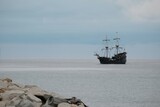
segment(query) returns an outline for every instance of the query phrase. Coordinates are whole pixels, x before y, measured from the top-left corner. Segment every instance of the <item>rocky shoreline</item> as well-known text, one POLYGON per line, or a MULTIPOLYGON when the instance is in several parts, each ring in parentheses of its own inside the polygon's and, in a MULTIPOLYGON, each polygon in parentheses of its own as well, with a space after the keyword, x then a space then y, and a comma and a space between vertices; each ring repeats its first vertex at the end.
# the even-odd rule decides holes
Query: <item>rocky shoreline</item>
POLYGON ((61 96, 56 93, 52 92, 48 92, 42 89, 35 85, 24 85, 16 83, 13 82, 12 79, 6 78, 4 79, 0 79, 0 107, 87 107, 81 100, 76 98, 76 97, 69 98, 65 98, 61 96))

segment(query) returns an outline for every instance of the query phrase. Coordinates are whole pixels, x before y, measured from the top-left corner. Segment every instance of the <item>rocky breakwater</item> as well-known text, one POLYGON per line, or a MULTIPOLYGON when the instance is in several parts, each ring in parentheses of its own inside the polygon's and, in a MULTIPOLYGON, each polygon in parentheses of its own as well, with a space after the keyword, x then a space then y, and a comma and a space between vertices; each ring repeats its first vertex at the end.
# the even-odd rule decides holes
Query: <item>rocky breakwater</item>
POLYGON ((6 79, 0 79, 0 107, 87 107, 81 100, 76 98, 77 97, 67 98, 61 97, 61 96, 55 93, 51 92, 51 93, 44 90, 43 90, 37 86, 33 85, 23 85, 12 82, 12 80, 8 78, 4 78, 6 79))

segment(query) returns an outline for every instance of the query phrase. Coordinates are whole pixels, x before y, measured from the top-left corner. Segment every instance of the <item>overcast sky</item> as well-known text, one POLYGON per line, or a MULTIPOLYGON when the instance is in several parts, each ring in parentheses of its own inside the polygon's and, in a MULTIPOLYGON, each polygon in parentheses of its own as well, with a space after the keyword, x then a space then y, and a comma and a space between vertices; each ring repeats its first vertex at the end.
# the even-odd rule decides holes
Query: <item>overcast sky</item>
POLYGON ((102 41, 108 34, 108 38, 112 39, 117 36, 115 32, 119 32, 119 36, 121 39, 121 44, 125 47, 128 54, 128 59, 160 59, 160 5, 160 0, 0 0, 0 58, 8 58, 6 59, 15 58, 72 58, 94 58, 93 54, 101 49, 104 45, 102 41))

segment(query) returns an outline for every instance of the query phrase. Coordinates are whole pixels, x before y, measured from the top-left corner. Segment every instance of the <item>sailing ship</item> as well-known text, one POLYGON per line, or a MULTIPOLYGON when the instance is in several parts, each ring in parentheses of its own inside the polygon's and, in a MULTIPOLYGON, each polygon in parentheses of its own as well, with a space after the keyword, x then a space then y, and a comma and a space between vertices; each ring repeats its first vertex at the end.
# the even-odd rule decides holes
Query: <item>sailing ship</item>
MULTIPOLYGON (((116 42, 115 46, 110 48, 108 44, 109 40, 110 41, 107 37, 107 35, 105 40, 102 40, 106 42, 106 45, 104 49, 101 50, 105 50, 105 55, 104 56, 100 56, 100 55, 96 53, 95 55, 95 57, 96 55, 99 60, 101 64, 126 64, 127 58, 126 54, 128 53, 124 51, 126 50, 122 47, 120 47, 119 42, 120 38, 118 38, 118 37, 113 39, 115 42, 116 40, 116 42), (116 51, 113 56, 110 57, 110 52, 114 50, 112 49, 116 50, 116 51)), ((118 34, 117 31, 116 33, 118 34)))

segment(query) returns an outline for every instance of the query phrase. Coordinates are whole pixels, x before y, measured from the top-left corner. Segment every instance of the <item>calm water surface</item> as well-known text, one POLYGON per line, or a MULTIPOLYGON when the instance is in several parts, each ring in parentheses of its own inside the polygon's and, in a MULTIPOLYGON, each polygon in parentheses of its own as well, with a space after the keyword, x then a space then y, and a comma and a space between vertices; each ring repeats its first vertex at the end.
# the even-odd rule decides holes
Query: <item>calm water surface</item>
POLYGON ((58 93, 63 96, 68 97, 76 96, 86 103, 89 107, 160 107, 160 61, 154 60, 129 60, 126 65, 102 65, 96 60, 0 60, 0 77, 2 78, 7 77, 12 78, 15 82, 25 84, 35 84, 44 89, 48 91, 58 93))

